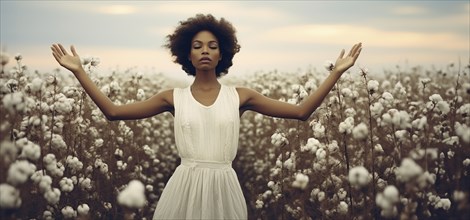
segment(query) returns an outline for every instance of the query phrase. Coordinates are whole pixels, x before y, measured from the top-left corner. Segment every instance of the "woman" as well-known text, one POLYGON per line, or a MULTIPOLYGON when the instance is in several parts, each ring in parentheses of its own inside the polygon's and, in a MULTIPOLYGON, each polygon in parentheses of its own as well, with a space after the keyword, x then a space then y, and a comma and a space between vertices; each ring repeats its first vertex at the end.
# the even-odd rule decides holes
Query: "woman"
POLYGON ((125 120, 147 118, 168 111, 174 115, 174 127, 175 139, 181 162, 168 182, 157 205, 153 219, 183 219, 187 218, 218 219, 247 219, 247 207, 235 172, 230 165, 235 157, 238 145, 239 119, 243 112, 249 110, 273 117, 307 120, 323 100, 343 73, 355 63, 361 51, 361 43, 354 45, 346 57, 342 50, 329 76, 314 93, 309 96, 298 106, 268 98, 252 89, 239 87, 229 87, 219 83, 218 78, 227 73, 235 54, 240 50, 233 26, 224 19, 217 20, 211 15, 198 15, 180 23, 173 34, 168 36, 167 47, 185 72, 195 76, 193 83, 187 88, 177 88, 163 91, 144 101, 118 106, 113 104, 90 79, 82 67, 79 56, 72 45, 70 55, 61 44, 51 46, 53 55, 59 64, 72 72, 92 99, 109 120, 125 120))

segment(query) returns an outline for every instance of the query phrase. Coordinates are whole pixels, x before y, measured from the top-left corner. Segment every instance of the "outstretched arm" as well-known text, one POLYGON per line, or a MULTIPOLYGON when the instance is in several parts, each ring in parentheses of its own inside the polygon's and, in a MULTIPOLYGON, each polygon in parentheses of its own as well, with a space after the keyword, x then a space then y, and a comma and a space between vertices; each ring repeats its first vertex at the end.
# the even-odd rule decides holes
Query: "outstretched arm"
POLYGON ((242 88, 238 88, 240 99, 240 111, 251 110, 266 115, 275 117, 297 119, 306 121, 310 116, 321 104, 324 99, 341 76, 346 70, 353 66, 359 55, 362 48, 362 43, 357 43, 352 48, 346 57, 344 48, 335 63, 335 67, 327 78, 318 88, 314 93, 310 95, 299 105, 295 105, 283 102, 266 97, 252 89, 242 88))
POLYGON ((87 75, 83 68, 78 54, 73 46, 71 46, 72 56, 67 52, 61 44, 53 44, 51 48, 52 50, 52 54, 59 64, 72 72, 78 80, 86 92, 96 104, 104 114, 108 120, 118 120, 139 119, 149 117, 167 111, 172 111, 173 107, 173 101, 172 90, 166 90, 146 100, 129 104, 117 106, 106 96, 99 89, 87 75))

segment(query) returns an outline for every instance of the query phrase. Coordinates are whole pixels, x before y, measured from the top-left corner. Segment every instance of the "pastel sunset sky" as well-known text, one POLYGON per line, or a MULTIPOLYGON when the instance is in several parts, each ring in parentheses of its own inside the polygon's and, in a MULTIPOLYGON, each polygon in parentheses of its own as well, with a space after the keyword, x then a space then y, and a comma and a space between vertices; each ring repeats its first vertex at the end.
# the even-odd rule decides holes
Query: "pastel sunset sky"
POLYGON ((234 58, 234 65, 230 70, 230 74, 248 74, 253 72, 275 70, 293 72, 311 67, 321 69, 325 60, 335 60, 342 48, 349 50, 354 43, 362 42, 364 47, 360 58, 356 63, 358 67, 367 67, 370 71, 381 72, 385 69, 394 69, 396 65, 405 66, 420 66, 442 68, 450 62, 458 63, 460 59, 464 65, 469 63, 470 43, 470 1, 175 1, 12 1, 0 0, 1 24, 0 38, 1 50, 11 56, 9 66, 13 65, 13 56, 18 53, 22 54, 25 64, 32 69, 48 72, 58 67, 50 52, 50 44, 61 43, 67 47, 73 44, 81 56, 98 56, 101 60, 100 69, 104 71, 117 68, 122 70, 132 67, 138 68, 145 72, 160 72, 173 76, 185 76, 180 67, 173 63, 169 51, 162 47, 165 42, 165 36, 171 33, 179 22, 198 13, 212 13, 216 18, 224 17, 236 27, 241 50, 234 58))

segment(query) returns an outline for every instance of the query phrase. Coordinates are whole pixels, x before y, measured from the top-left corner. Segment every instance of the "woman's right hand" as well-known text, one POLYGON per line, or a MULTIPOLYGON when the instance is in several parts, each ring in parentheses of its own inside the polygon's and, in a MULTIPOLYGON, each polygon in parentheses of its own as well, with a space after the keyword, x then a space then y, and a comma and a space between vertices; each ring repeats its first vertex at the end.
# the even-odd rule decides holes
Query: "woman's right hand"
POLYGON ((74 46, 71 46, 71 49, 72 55, 68 54, 67 52, 61 44, 54 44, 51 46, 52 52, 52 53, 54 57, 60 65, 73 72, 74 73, 78 72, 79 70, 83 68, 81 63, 81 59, 80 58, 76 52, 74 46))

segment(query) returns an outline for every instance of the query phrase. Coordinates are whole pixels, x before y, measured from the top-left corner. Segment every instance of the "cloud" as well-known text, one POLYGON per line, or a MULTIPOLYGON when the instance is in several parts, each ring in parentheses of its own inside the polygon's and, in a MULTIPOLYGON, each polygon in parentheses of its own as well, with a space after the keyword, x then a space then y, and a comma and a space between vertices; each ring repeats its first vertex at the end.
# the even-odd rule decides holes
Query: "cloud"
POLYGON ((137 7, 128 5, 104 5, 106 6, 101 6, 96 8, 95 10, 101 13, 108 14, 123 15, 136 13, 138 11, 137 7))
POLYGON ((394 48, 398 47, 405 48, 429 48, 449 50, 461 50, 465 48, 469 48, 469 43, 467 37, 448 32, 439 32, 425 33, 409 31, 388 31, 364 26, 354 25, 343 25, 339 24, 327 25, 319 25, 313 24, 311 25, 294 25, 275 28, 263 33, 261 37, 267 41, 274 42, 284 42, 316 44, 345 45, 351 45, 357 42, 363 42, 365 46, 369 46, 389 48, 394 48))
POLYGON ((420 15, 424 14, 428 12, 428 9, 424 7, 414 6, 397 6, 399 7, 394 7, 390 9, 390 10, 392 14, 403 15, 420 15))

